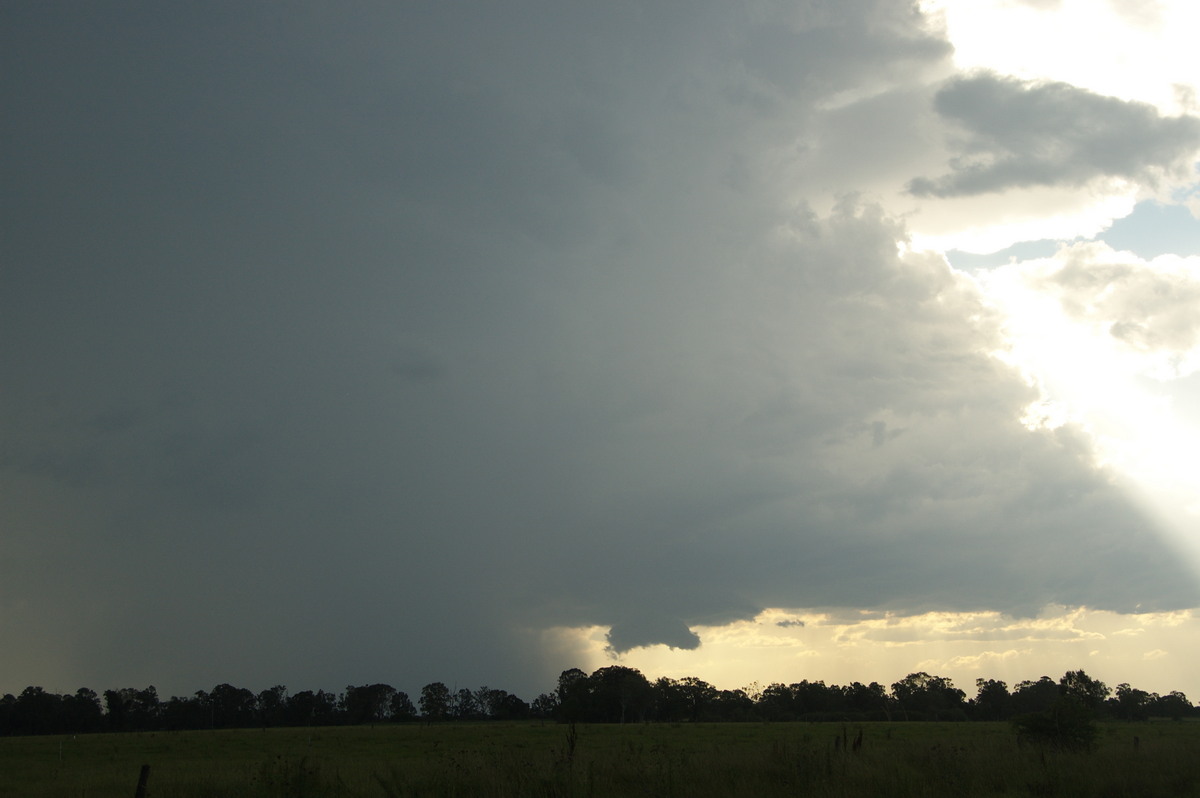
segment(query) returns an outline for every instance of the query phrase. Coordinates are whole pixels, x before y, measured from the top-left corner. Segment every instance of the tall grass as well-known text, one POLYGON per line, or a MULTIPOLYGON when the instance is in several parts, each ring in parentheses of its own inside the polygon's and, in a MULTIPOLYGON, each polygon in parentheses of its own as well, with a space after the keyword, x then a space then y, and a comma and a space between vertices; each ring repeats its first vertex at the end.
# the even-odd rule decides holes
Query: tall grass
POLYGON ((127 798, 133 794, 141 764, 151 764, 149 795, 180 798, 325 798, 436 796, 604 798, 610 796, 912 796, 1171 796, 1200 795, 1200 723, 1105 724, 1092 752, 1062 751, 1021 744, 1008 724, 705 724, 590 726, 485 723, 314 729, 285 729, 0 739, 0 795, 33 798, 127 798))

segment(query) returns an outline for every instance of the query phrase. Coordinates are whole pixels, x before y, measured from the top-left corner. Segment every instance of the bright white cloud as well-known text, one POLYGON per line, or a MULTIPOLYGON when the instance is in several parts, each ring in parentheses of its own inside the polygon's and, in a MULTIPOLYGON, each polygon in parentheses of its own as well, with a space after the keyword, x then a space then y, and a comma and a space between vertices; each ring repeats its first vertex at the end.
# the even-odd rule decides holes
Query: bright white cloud
POLYGON ((1154 104, 1164 113, 1190 112, 1195 107, 1190 95, 1200 83, 1200 70, 1194 57, 1194 32, 1200 22, 1200 10, 1189 0, 1158 0, 1151 2, 1076 0, 1036 3, 1013 0, 929 0, 921 5, 932 12, 942 15, 955 50, 954 61, 962 69, 987 68, 1020 78, 1061 81, 1105 95, 1154 104))
POLYGON ((1180 149, 1173 174, 1151 176, 1101 163, 1121 150, 1136 158, 1150 149, 1135 133, 1104 125, 1095 114, 1071 106, 1104 107, 1128 115, 1140 108, 1156 108, 1162 124, 1188 126, 1195 122, 1177 115, 1195 113, 1195 88, 1200 82, 1191 33, 1197 25, 1197 6, 1187 0, 1153 3, 1093 2, 1086 0, 1038 3, 1013 0, 931 0, 921 6, 942 19, 954 48, 954 62, 960 70, 993 73, 1041 87, 1024 94, 1024 101, 1034 102, 1040 92, 1059 91, 1071 94, 1079 101, 1053 105, 1049 115, 1010 108, 1004 112, 1011 130, 1030 137, 1055 114, 1065 111, 1070 118, 1052 123, 1061 134, 1019 143, 1013 151, 959 152, 956 172, 936 180, 926 171, 916 185, 927 190, 960 191, 973 182, 1008 174, 1016 183, 1048 177, 1050 170, 1075 170, 1074 187, 1026 188, 999 196, 958 199, 952 203, 922 203, 912 222, 919 246, 990 253, 1023 240, 1090 238, 1131 211, 1136 201, 1150 197, 1167 199, 1194 183, 1195 145, 1180 149), (1085 162, 1096 177, 1084 185, 1079 181, 1085 162), (1064 146, 1070 138, 1086 147, 1064 146))

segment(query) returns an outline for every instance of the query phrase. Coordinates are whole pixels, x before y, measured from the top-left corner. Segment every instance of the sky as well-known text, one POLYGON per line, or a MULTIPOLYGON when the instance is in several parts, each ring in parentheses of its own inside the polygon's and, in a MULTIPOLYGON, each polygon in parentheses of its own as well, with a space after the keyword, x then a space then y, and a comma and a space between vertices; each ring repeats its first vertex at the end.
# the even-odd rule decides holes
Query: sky
POLYGON ((160 695, 184 695, 225 682, 257 690, 281 683, 295 691, 383 681, 415 695, 425 683, 501 687, 531 700, 567 668, 627 664, 652 677, 693 675, 727 689, 777 681, 892 682, 917 669, 950 677, 971 695, 977 676, 1018 682, 1081 668, 1109 683, 1200 696, 1193 658, 1200 646, 1200 221, 1200 69, 1187 35, 1200 20, 1190 1, 772 0, 581 4, 465 3, 6 3, 0 28, 0 375, 0 692, 156 685, 160 695))

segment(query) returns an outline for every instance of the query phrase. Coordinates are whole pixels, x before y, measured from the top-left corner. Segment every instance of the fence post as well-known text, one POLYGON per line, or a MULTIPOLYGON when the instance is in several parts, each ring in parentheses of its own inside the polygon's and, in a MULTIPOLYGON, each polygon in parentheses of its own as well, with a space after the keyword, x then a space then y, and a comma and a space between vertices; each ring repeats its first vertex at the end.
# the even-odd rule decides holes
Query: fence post
POLYGON ((147 798, 147 787, 150 769, 148 763, 141 766, 137 787, 135 794, 135 798, 147 798))

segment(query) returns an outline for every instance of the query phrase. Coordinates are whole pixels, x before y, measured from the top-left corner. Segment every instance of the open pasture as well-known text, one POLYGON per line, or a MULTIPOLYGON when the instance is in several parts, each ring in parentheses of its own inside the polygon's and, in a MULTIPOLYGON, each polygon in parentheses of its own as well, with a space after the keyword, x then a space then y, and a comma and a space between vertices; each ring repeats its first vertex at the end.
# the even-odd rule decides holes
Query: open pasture
POLYGON ((423 724, 7 738, 0 740, 0 795, 30 798, 132 798, 142 764, 151 765, 147 798, 261 798, 435 796, 762 796, 785 795, 840 796, 1167 796, 1200 795, 1200 723, 1103 724, 1096 749, 1090 753, 1060 753, 1019 745, 1008 723, 722 724, 596 725, 565 726, 548 723, 423 724))

